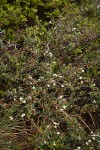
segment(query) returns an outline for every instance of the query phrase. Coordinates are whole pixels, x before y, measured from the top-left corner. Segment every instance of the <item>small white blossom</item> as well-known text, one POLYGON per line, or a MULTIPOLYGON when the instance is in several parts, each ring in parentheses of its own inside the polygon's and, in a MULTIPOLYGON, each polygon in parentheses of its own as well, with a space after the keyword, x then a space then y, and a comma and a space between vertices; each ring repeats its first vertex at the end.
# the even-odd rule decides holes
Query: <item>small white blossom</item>
POLYGON ((91 131, 92 136, 94 136, 94 133, 91 131))
POLYGON ((61 87, 63 88, 64 86, 62 83, 61 87))
POLYGON ((51 20, 50 19, 49 24, 52 24, 51 20))
POLYGON ((25 104, 26 102, 26 100, 23 100, 22 103, 25 104))
POLYGON ((80 148, 82 147, 77 147, 78 150, 82 149, 80 148))
POLYGON ((57 128, 56 124, 54 127, 55 128, 57 128))
POLYGON ((93 140, 95 140, 95 137, 92 137, 93 140))
POLYGON ((28 100, 31 100, 33 98, 30 96, 28 96, 28 100))
POLYGON ((21 102, 22 101, 25 99, 22 97, 19 98, 21 102))
POLYGON ((53 83, 53 86, 57 85, 55 84, 57 83, 53 83))
POLYGON ((96 103, 96 100, 94 100, 93 103, 96 103))
POLYGON ((55 125, 59 125, 59 123, 55 122, 52 123, 55 125))
POLYGON ((89 145, 88 141, 87 143, 86 141, 86 145, 89 145))
POLYGON ((60 132, 57 132, 57 135, 60 135, 60 132))
POLYGON ((47 66, 49 66, 49 63, 46 63, 47 66))
POLYGON ((81 81, 81 84, 83 84, 83 81, 81 81))
POLYGON ((44 145, 45 144, 48 142, 44 141, 44 145))
POLYGON ((25 115, 25 113, 22 113, 21 115, 22 119, 25 115))
POLYGON ((63 109, 66 109, 66 106, 64 104, 63 109))
POLYGON ((51 58, 53 56, 54 55, 50 52, 49 54, 51 58))
POLYGON ((63 110, 65 109, 60 109, 61 112, 65 111, 63 110))
POLYGON ((77 28, 73 28, 72 31, 75 31, 76 29, 77 28))
POLYGON ((88 140, 88 143, 91 143, 91 140, 88 140))
POLYGON ((100 7, 100 5, 98 5, 97 8, 98 10, 100 7))
POLYGON ((59 99, 62 99, 63 97, 63 95, 59 96, 59 99))
POLYGON ((58 75, 57 74, 53 74, 53 77, 57 77, 58 75))
POLYGON ((56 145, 55 140, 53 144, 55 146, 56 145))
POLYGON ((34 85, 32 88, 33 90, 37 88, 35 87, 34 85))
POLYGON ((51 80, 51 83, 55 83, 55 80, 51 80))
POLYGON ((85 69, 81 68, 81 71, 84 72, 84 70, 85 69))
POLYGON ((8 118, 11 120, 13 120, 13 117, 11 116, 8 118))
POLYGON ((47 84, 47 87, 50 87, 50 84, 47 84))
POLYGON ((82 79, 82 75, 79 79, 81 80, 82 79))
POLYGON ((62 99, 64 103, 65 101, 66 103, 66 99, 62 99))
POLYGON ((92 85, 95 86, 95 83, 92 85))
POLYGON ((54 30, 56 30, 56 27, 54 27, 54 30))
POLYGON ((19 98, 22 103, 26 103, 26 100, 22 97, 19 98))
POLYGON ((40 76, 39 78, 40 80, 44 79, 44 77, 40 76))
POLYGON ((59 77, 61 78, 64 77, 60 75, 59 77))
POLYGON ((47 74, 51 74, 48 70, 47 73, 47 74))

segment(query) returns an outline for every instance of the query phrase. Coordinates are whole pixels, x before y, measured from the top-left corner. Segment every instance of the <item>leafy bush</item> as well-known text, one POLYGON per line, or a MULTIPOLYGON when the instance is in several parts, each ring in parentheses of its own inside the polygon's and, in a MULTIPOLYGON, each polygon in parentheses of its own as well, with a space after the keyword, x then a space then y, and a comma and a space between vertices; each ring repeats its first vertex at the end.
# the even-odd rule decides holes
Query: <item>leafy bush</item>
POLYGON ((87 1, 87 3, 81 2, 81 5, 77 5, 77 3, 61 1, 56 1, 52 0, 51 2, 39 1, 23 1, 17 0, 15 1, 5 1, 2 3, 1 24, 1 30, 0 34, 1 38, 0 45, 1 46, 0 55, 1 62, 0 67, 0 135, 0 150, 8 149, 21 150, 19 149, 50 150, 69 150, 73 149, 76 150, 80 149, 85 150, 90 150, 99 149, 99 137, 100 139, 99 131, 100 127, 99 122, 99 96, 100 98, 99 90, 100 86, 99 81, 100 74, 99 65, 99 59, 100 55, 99 48, 99 37, 100 33, 99 26, 99 18, 98 3, 87 1), (34 24, 30 25, 29 20, 30 17, 37 20, 34 24), (43 12, 43 16, 41 16, 39 8, 42 8, 43 12), (57 12, 57 18, 51 16, 55 16, 57 12), (59 11, 61 7, 63 11, 59 11), (50 18, 49 22, 47 18, 50 18), (46 19, 43 18, 45 15, 46 19))

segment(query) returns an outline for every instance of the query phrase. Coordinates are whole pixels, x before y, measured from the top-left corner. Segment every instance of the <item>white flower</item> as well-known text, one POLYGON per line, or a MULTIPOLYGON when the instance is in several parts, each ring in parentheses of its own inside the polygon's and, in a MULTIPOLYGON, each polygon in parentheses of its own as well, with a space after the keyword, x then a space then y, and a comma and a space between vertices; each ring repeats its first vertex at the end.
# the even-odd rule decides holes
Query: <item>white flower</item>
POLYGON ((61 87, 63 88, 64 86, 62 83, 61 87))
POLYGON ((55 128, 57 128, 56 124, 54 127, 55 128))
POLYGON ((66 109, 66 106, 64 104, 63 109, 66 109))
POLYGON ((31 100, 33 98, 30 96, 28 96, 28 99, 31 100))
POLYGON ((21 115, 22 119, 25 115, 25 113, 22 113, 21 115))
POLYGON ((63 110, 65 109, 60 109, 61 112, 65 111, 63 110))
POLYGON ((23 97, 18 98, 21 100, 19 101, 23 101, 24 100, 23 97))
POLYGON ((11 116, 8 118, 11 120, 13 120, 13 117, 11 116))
POLYGON ((26 102, 26 100, 24 100, 21 102, 25 104, 26 102))
POLYGON ((47 74, 50 74, 49 70, 48 72, 47 70, 47 74))
POLYGON ((57 135, 60 135, 60 132, 57 132, 57 135))
POLYGON ((81 71, 84 72, 84 69, 81 71))
POLYGON ((40 80, 44 79, 44 77, 40 76, 39 78, 40 80))
POLYGON ((59 123, 55 122, 52 123, 55 125, 59 125, 59 123))
POLYGON ((76 148, 79 150, 82 148, 78 147, 76 148))
POLYGON ((97 8, 98 10, 100 7, 100 5, 98 5, 97 8))
POLYGON ((62 99, 63 97, 63 95, 59 96, 59 99, 62 99))
POLYGON ((86 141, 86 145, 89 145, 88 141, 87 143, 86 141))
POLYGON ((82 79, 82 75, 79 79, 81 80, 82 79))
POLYGON ((93 103, 96 103, 96 100, 94 100, 93 103))
POLYGON ((44 141, 44 145, 45 144, 48 142, 44 141))
POLYGON ((51 80, 51 83, 55 83, 55 80, 51 80))
POLYGON ((26 103, 26 100, 22 97, 19 98, 22 103, 26 103))
POLYGON ((95 137, 92 137, 93 140, 95 140, 95 137))
POLYGON ((54 30, 56 30, 56 27, 54 27, 54 30))
POLYGON ((91 131, 91 134, 93 134, 92 136, 95 136, 93 135, 95 134, 91 131))
POLYGON ((33 91, 36 87, 34 86, 32 87, 33 91))
POLYGON ((61 78, 64 77, 60 75, 59 77, 61 78))
POLYGON ((75 31, 76 29, 77 28, 73 28, 72 31, 75 31))
POLYGON ((47 66, 49 66, 49 63, 46 63, 47 66))
POLYGON ((95 86, 95 83, 92 85, 95 86))
POLYGON ((47 129, 48 128, 51 126, 47 125, 47 129))
POLYGON ((50 19, 49 24, 52 24, 51 20, 50 19))
POLYGON ((66 103, 66 99, 62 99, 64 103, 65 101, 66 103))
POLYGON ((53 86, 57 85, 55 84, 57 83, 53 83, 53 86))
POLYGON ((91 143, 91 140, 88 140, 88 143, 91 143))
POLYGON ((50 87, 50 84, 47 84, 47 87, 50 87))
POLYGON ((53 74, 53 77, 57 77, 58 75, 57 74, 53 74))
POLYGON ((55 146, 56 145, 55 140, 53 144, 55 146))
POLYGON ((85 69, 81 68, 81 71, 84 72, 84 70, 85 69))
POLYGON ((81 81, 81 84, 83 84, 83 81, 81 81))
POLYGON ((53 56, 54 55, 50 52, 49 54, 51 58, 53 56))

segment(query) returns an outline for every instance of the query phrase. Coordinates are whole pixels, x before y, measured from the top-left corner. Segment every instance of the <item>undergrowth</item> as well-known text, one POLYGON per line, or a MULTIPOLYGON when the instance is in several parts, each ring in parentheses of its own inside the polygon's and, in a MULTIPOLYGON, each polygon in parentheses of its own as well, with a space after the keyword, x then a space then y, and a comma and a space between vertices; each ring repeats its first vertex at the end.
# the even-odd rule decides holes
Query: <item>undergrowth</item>
POLYGON ((0 125, 0 149, 3 150, 72 150, 99 150, 100 146, 100 124, 99 120, 100 88, 100 74, 99 61, 100 55, 99 46, 100 40, 99 15, 98 5, 94 3, 85 4, 78 6, 74 3, 70 3, 57 18, 53 18, 48 22, 46 26, 38 19, 34 26, 27 26, 23 28, 16 29, 6 30, 5 25, 1 30, 0 34, 1 38, 0 42, 1 46, 0 55, 0 125))

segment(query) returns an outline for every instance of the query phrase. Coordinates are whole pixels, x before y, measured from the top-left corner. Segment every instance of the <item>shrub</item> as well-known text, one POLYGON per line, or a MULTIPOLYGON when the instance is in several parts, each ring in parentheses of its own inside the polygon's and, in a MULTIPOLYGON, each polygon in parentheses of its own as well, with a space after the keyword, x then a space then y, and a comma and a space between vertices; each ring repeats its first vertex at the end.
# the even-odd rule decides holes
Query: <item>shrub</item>
MULTIPOLYGON (((97 3, 89 3, 91 2, 78 5, 74 3, 67 3, 68 5, 64 8, 62 14, 60 11, 58 18, 51 17, 55 13, 44 13, 48 16, 52 18, 51 21, 46 24, 41 21, 41 19, 37 19, 37 22, 32 26, 25 20, 21 22, 20 18, 16 19, 13 28, 11 25, 14 20, 12 16, 10 21, 10 16, 7 12, 3 14, 9 15, 7 27, 2 20, 1 37, 0 45, 1 43, 0 57, 1 61, 0 68, 0 121, 0 149, 13 149, 17 150, 24 149, 44 150, 48 149, 53 150, 72 149, 76 150, 81 149, 99 149, 99 121, 99 75, 100 77, 99 68, 99 21, 97 3), (95 10, 92 14, 86 12, 91 12, 92 8, 95 10), (19 26, 24 23, 24 29, 19 26)), ((14 13, 22 15, 26 18, 26 17, 30 10, 30 1, 16 1, 17 2, 4 1, 2 4, 2 10, 4 11, 10 7, 12 12, 18 7, 14 13), (21 14, 19 12, 26 8, 21 14)), ((41 6, 45 10, 49 12, 48 8, 52 8, 54 11, 53 5, 56 1, 49 2, 44 6, 44 1, 31 1, 35 3, 34 10, 41 6), (38 2, 40 2, 38 7, 38 2)), ((56 5, 62 5, 61 1, 57 1, 56 5)), ((32 10, 33 15, 37 13, 37 10, 34 14, 32 10)))

